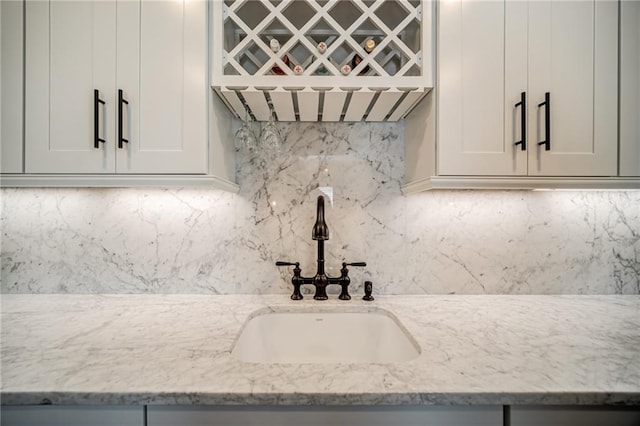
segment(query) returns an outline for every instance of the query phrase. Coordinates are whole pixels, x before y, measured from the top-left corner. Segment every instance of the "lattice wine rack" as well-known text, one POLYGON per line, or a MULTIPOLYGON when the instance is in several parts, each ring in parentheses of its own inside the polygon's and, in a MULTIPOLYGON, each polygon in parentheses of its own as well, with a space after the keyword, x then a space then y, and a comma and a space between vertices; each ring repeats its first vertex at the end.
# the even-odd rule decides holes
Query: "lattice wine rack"
POLYGON ((257 121, 267 121, 272 110, 278 121, 396 121, 404 118, 432 87, 431 4, 429 0, 214 0, 213 5, 213 42, 212 85, 227 105, 239 117, 243 119, 247 110, 257 121))

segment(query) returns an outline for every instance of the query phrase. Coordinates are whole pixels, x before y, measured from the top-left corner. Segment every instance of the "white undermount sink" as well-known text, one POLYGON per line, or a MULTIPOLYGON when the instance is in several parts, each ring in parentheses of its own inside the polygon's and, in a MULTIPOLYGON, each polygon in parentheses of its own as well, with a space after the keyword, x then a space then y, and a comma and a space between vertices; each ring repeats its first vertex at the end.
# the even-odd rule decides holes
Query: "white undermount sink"
POLYGON ((416 358, 420 352, 419 347, 407 331, 392 314, 386 311, 379 310, 374 312, 349 312, 341 311, 319 312, 275 312, 269 311, 255 314, 247 321, 238 338, 232 351, 233 356, 242 361, 258 363, 383 363, 407 361, 416 358))

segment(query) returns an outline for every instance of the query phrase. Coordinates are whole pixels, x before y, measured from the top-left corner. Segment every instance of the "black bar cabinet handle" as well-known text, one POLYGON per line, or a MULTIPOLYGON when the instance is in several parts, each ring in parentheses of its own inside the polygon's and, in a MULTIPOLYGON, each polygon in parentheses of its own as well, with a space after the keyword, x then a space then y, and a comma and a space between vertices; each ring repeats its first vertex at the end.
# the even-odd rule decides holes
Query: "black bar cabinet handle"
POLYGON ((538 145, 545 145, 545 152, 550 150, 551 129, 550 116, 551 118, 550 111, 550 92, 545 92, 545 101, 537 105, 539 108, 545 105, 545 140, 538 142, 538 145))
POLYGON ((123 90, 119 89, 118 92, 118 148, 121 149, 123 148, 123 143, 129 143, 129 140, 123 137, 123 106, 124 104, 128 105, 130 103, 123 97, 123 90))
POLYGON ((105 101, 101 100, 99 96, 99 90, 94 88, 94 148, 99 148, 101 143, 106 143, 105 139, 100 138, 99 133, 99 104, 105 105, 105 101))
POLYGON ((525 152, 527 148, 526 139, 526 98, 526 92, 521 92, 521 98, 520 102, 516 103, 515 107, 521 106, 521 137, 520 141, 515 142, 515 145, 521 145, 521 150, 525 152))
POLYGON ((350 266, 362 267, 366 267, 367 266, 366 262, 357 262, 349 263, 343 262, 343 267, 350 266))

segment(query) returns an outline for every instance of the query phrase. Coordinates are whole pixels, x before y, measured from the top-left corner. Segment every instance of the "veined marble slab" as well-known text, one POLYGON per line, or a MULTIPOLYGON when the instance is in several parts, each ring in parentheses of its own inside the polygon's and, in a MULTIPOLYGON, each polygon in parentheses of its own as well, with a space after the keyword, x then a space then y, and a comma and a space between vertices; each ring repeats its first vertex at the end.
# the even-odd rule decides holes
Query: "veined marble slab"
POLYGON ((640 404, 640 296, 378 296, 374 302, 330 300, 324 303, 306 299, 297 303, 285 296, 122 295, 2 295, 2 404, 11 404, 156 404, 205 405, 234 404, 291 405, 445 404, 640 404), (407 362, 383 364, 246 364, 231 356, 231 349, 243 324, 253 312, 270 308, 280 310, 321 310, 340 307, 352 310, 384 309, 394 313, 422 348, 419 358, 407 362))
POLYGON ((400 189, 404 182, 404 129, 402 123, 279 123, 285 136, 281 152, 237 150, 237 176, 240 194, 204 189, 169 189, 147 188, 112 189, 42 188, 1 190, 1 292, 6 293, 77 293, 290 294, 290 270, 274 266, 276 260, 300 261, 305 277, 315 272, 316 246, 311 239, 319 187, 332 187, 333 203, 327 202, 326 219, 331 235, 325 246, 327 274, 339 277, 341 262, 367 261, 368 267, 351 269, 352 285, 361 292, 364 280, 372 280, 379 294, 640 294, 640 191, 590 192, 474 191, 439 191, 403 196, 400 189))

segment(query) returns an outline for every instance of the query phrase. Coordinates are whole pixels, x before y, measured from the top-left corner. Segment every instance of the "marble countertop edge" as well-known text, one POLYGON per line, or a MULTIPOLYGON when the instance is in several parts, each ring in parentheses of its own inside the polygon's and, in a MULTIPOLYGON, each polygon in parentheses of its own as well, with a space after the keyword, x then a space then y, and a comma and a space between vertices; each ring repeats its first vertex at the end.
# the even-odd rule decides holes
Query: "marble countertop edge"
POLYGON ((231 394, 175 392, 160 393, 156 392, 121 393, 103 392, 94 393, 78 392, 1 392, 0 397, 2 405, 85 405, 126 405, 133 406, 156 405, 213 406, 369 406, 437 406, 527 405, 572 406, 631 406, 640 407, 640 392, 617 392, 605 393, 593 391, 591 392, 549 392, 545 393, 523 392, 474 392, 391 393, 383 392, 353 394, 321 393, 237 393, 231 394))

